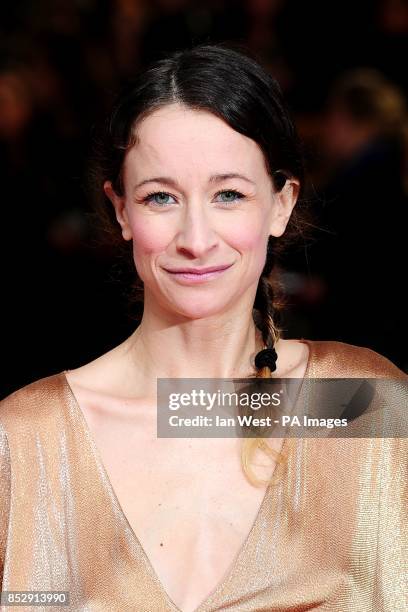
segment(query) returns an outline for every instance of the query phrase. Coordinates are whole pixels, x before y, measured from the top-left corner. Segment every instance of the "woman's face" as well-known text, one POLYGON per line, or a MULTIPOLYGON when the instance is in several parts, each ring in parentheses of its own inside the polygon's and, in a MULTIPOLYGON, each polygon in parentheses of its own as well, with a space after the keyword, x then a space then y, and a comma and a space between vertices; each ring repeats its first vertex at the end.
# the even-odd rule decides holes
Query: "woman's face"
POLYGON ((288 181, 280 193, 274 193, 271 179, 266 170, 263 154, 257 143, 237 132, 222 120, 208 112, 192 110, 175 103, 155 111, 137 126, 137 142, 126 154, 123 169, 124 196, 118 196, 113 190, 110 182, 105 183, 105 192, 113 203, 124 239, 133 241, 134 260, 137 272, 144 283, 145 300, 189 318, 201 318, 223 312, 245 299, 252 305, 265 260, 268 237, 283 234, 298 193, 298 181, 288 181), (169 272, 179 268, 205 268, 214 266, 230 266, 223 271, 209 277, 186 277, 169 272))

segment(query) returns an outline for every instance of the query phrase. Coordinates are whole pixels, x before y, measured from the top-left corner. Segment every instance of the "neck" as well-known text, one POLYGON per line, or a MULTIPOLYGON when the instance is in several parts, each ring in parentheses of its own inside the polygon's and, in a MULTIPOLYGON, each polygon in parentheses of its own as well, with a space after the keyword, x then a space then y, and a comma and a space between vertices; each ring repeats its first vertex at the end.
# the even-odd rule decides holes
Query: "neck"
POLYGON ((211 378, 246 377, 254 372, 253 364, 256 353, 263 348, 262 336, 252 319, 252 313, 245 317, 225 319, 219 316, 185 321, 177 324, 170 324, 162 320, 158 321, 152 314, 143 316, 142 322, 126 342, 127 354, 145 381, 158 378, 211 378))

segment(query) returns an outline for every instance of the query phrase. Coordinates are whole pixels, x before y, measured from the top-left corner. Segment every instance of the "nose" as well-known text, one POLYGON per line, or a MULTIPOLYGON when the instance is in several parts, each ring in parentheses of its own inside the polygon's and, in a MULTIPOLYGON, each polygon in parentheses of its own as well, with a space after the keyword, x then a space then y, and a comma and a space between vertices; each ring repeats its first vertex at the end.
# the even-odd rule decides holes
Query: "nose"
POLYGON ((202 257, 216 246, 218 242, 218 238, 211 219, 210 211, 206 209, 202 202, 191 202, 184 208, 184 213, 181 219, 176 238, 176 246, 178 251, 191 255, 195 258, 202 257))

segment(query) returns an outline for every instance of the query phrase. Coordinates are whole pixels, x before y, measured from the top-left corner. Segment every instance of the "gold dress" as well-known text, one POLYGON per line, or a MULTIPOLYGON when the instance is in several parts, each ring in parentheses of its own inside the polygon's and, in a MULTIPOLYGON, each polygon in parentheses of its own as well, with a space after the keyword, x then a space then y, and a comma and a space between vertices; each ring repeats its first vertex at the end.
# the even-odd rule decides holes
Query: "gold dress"
MULTIPOLYGON (((408 609, 408 438, 377 438, 289 438, 283 442, 290 449, 286 466, 278 462, 275 473, 285 470, 278 485, 267 488, 256 518, 244 543, 224 578, 195 611, 200 612, 231 611, 252 611, 402 612, 408 609)), ((3 591, 69 591, 69 606, 19 606, 17 610, 68 610, 96 612, 181 612, 166 592, 120 506, 84 417, 63 371, 36 381, 14 392, 0 402, 0 578, 3 591)), ((335 341, 303 341, 309 344, 310 354, 305 377, 338 378, 367 377, 408 380, 408 376, 383 356, 369 349, 335 341)), ((407 394, 401 390, 401 408, 408 409, 407 394)), ((1 611, 16 610, 14 606, 2 605, 1 611)))

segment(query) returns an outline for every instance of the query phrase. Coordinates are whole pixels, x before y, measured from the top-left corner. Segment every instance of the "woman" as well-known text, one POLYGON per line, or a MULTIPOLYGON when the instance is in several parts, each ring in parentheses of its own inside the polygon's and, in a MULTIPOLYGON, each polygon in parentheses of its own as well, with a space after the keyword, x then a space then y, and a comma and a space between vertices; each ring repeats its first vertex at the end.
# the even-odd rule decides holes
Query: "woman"
POLYGON ((105 218, 112 214, 123 243, 130 247, 138 282, 143 290, 143 317, 133 334, 117 347, 88 364, 41 379, 11 394, 0 405, 2 432, 1 558, 3 567, 3 591, 22 589, 69 591, 71 610, 199 611, 232 610, 401 610, 407 593, 402 577, 406 554, 406 443, 400 439, 319 440, 263 438, 158 438, 156 434, 157 378, 328 377, 384 377, 406 383, 407 376, 387 359, 367 348, 331 341, 283 340, 276 322, 275 297, 270 275, 283 238, 302 228, 302 214, 294 209, 303 185, 303 166, 296 134, 276 82, 251 57, 219 45, 202 45, 156 62, 121 94, 109 119, 96 179, 107 205, 105 218), (254 473, 253 465, 267 456, 270 460, 254 473))

